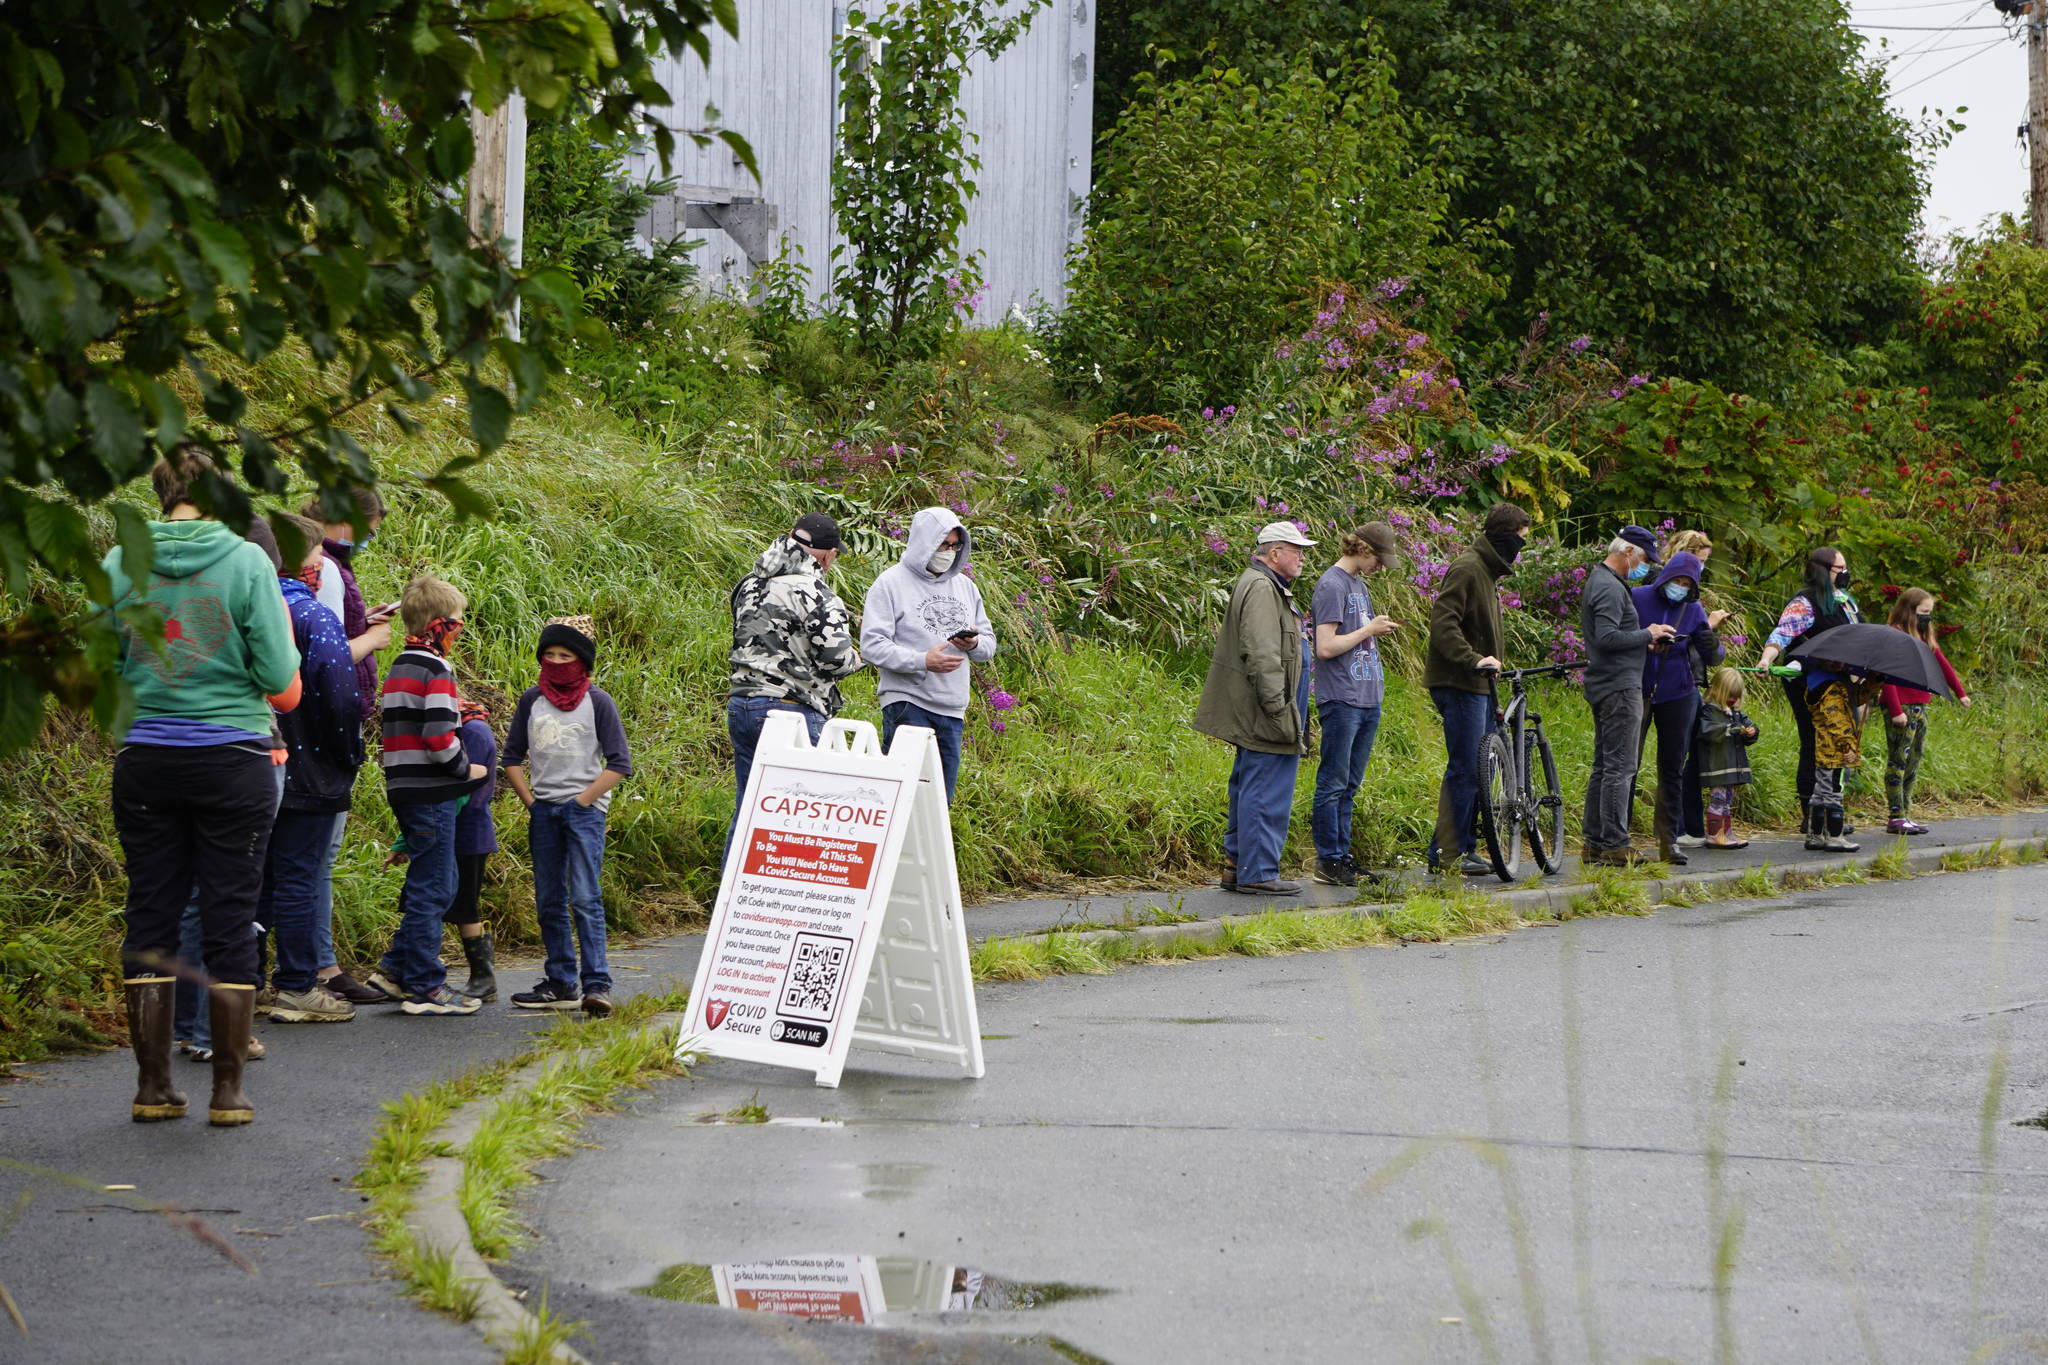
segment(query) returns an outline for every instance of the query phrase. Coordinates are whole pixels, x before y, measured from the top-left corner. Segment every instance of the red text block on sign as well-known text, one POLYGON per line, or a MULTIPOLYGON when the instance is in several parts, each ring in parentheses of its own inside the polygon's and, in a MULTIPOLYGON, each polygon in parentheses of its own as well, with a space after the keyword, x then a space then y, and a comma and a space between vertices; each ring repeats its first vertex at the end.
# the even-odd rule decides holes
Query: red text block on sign
POLYGON ((868 888, 878 848, 878 844, 793 832, 755 830, 750 836, 743 866, 744 873, 858 889, 868 888))

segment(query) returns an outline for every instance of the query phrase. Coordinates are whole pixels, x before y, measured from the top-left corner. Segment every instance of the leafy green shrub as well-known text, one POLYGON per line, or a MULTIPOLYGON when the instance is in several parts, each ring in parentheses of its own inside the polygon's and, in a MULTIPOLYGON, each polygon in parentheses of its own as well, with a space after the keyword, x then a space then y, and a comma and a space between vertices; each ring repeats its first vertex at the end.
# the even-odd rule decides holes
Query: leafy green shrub
POLYGON ((1146 78, 1103 145, 1086 237, 1075 259, 1068 310, 1059 326, 1056 351, 1065 373, 1078 381, 1099 381, 1117 405, 1150 409, 1177 393, 1186 405, 1244 401, 1255 370, 1291 319, 1313 311, 1325 280, 1431 279, 1440 304, 1489 289, 1464 247, 1446 244, 1446 190, 1437 172, 1412 151, 1413 134, 1382 62, 1369 54, 1330 79, 1301 68, 1271 85, 1254 85, 1237 70, 1213 67, 1185 81, 1146 78))
POLYGON ((629 141, 595 126, 577 109, 567 105, 554 112, 537 110, 528 128, 524 257, 531 266, 553 265, 569 273, 582 289, 585 309, 616 332, 630 336, 652 329, 681 303, 697 273, 686 253, 703 243, 678 236, 639 245, 634 224, 648 212, 655 198, 673 191, 673 178, 635 184, 626 170, 629 141))

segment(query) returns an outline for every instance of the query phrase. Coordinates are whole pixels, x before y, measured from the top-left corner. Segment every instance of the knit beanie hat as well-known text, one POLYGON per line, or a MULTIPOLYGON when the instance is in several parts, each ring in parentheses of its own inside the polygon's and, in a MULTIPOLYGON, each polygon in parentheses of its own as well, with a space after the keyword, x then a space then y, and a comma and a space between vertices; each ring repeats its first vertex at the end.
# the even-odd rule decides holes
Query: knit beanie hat
POLYGON ((585 630, 593 624, 588 616, 552 621, 542 629, 536 651, 537 657, 551 647, 558 646, 570 650, 589 668, 594 668, 596 645, 591 635, 585 630))

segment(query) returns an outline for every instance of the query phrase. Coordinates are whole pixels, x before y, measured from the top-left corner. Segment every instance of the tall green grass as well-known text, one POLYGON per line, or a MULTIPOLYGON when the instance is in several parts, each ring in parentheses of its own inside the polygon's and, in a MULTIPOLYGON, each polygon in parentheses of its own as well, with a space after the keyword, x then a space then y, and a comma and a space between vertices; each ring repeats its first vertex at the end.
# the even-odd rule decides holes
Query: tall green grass
MULTIPOLYGON (((604 879, 608 912, 620 932, 660 933, 691 922, 712 899, 732 795, 724 706, 728 589, 766 542, 809 506, 830 506, 850 532, 834 581, 852 606, 899 552, 882 519, 943 496, 951 476, 942 458, 893 471, 886 488, 816 487, 790 461, 827 441, 790 396, 757 396, 746 416, 651 425, 619 417, 573 383, 528 419, 474 480, 499 506, 493 521, 458 521, 415 481, 467 447, 458 409, 429 402, 421 434, 403 439, 384 417, 365 417, 358 435, 382 462, 393 512, 357 564, 366 596, 389 601, 415 572, 439 572, 467 592, 470 620, 454 660, 466 687, 493 706, 499 732, 534 673, 533 640, 549 616, 589 612, 598 623, 598 681, 617 697, 634 752, 635 774, 614 796, 604 879)), ((1121 620, 1072 623, 1039 607, 1045 537, 1063 534, 1060 511, 1004 503, 982 491, 976 570, 1004 649, 977 671, 1022 699, 1000 734, 979 699, 970 712, 956 827, 962 885, 971 898, 1027 893, 1087 878, 1169 882, 1211 875, 1219 857, 1230 751, 1190 730, 1218 605, 1214 594, 1241 562, 1234 555, 1174 566, 1151 547, 1150 575, 1176 603, 1186 646, 1121 620)), ((76 720, 55 716, 39 748, 0 763, 0 1059, 32 1055, 65 1036, 82 1037, 115 999, 112 968, 124 883, 107 799, 111 745, 76 720)), ((2048 698, 2021 679, 1983 679, 1975 709, 1939 708, 1922 785, 1924 800, 1968 805, 2032 801, 2048 789, 2048 698)), ((1419 855, 1433 821, 1442 732, 1415 677, 1425 619, 1411 606, 1393 663, 1380 739, 1358 803, 1358 854, 1371 866, 1419 855)), ((348 837, 335 872, 335 938, 345 962, 373 958, 393 927, 400 874, 380 866, 394 832, 374 763, 361 773, 348 837)), ((1005 449, 1022 464, 1094 459, 1081 424, 1011 370, 998 369, 983 403, 1014 403, 1005 449)), ((522 814, 508 794, 496 806, 504 852, 493 860, 484 896, 488 920, 508 944, 536 938, 522 814)), ((1743 814, 1766 824, 1791 825, 1794 739, 1775 688, 1760 687, 1751 707, 1765 728, 1743 814)), ((1539 694, 1575 820, 1591 739, 1587 709, 1568 688, 1539 694)), ((285 402, 307 375, 286 358, 252 376, 258 401, 285 402)), ((1881 795, 1883 739, 1873 724, 1856 793, 1867 812, 1881 795)), ((1313 759, 1297 787, 1292 859, 1305 861, 1313 759)), ((871 673, 847 686, 849 717, 879 722, 871 673)), ((1185 469, 1117 469, 1117 479, 1187 480, 1185 469)), ((1306 490, 1341 510, 1342 489, 1306 490)), ((990 457, 937 443, 965 462, 990 457)))

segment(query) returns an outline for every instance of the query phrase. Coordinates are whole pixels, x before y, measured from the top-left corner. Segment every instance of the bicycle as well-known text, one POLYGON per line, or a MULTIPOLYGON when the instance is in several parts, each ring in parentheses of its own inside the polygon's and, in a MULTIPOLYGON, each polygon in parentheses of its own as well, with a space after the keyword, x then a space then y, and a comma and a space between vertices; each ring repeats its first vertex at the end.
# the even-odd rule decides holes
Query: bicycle
POLYGON ((1517 670, 1486 669, 1497 724, 1480 746, 1479 828, 1494 872, 1504 883, 1518 879, 1524 835, 1543 874, 1561 872, 1564 861, 1564 804, 1554 755, 1543 729, 1541 716, 1529 707, 1529 691, 1523 679, 1538 677, 1561 677, 1585 666, 1581 662, 1517 670), (1504 676, 1510 684, 1511 698, 1504 709, 1499 703, 1497 683, 1504 676), (1535 785, 1540 768, 1541 795, 1535 785))

